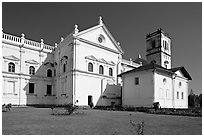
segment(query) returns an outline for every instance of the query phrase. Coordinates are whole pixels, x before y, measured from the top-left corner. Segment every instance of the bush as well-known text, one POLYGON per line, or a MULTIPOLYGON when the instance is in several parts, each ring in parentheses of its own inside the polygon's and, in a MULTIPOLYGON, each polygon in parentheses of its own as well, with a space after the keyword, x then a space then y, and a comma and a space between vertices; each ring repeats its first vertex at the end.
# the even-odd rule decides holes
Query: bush
POLYGON ((69 115, 73 113, 77 108, 77 106, 76 106, 71 103, 70 104, 66 104, 64 107, 64 108, 68 114, 69 115))
POLYGON ((10 110, 12 106, 12 104, 10 102, 9 104, 5 105, 7 104, 3 104, 2 107, 2 112, 5 112, 10 111, 10 110))
POLYGON ((69 115, 73 113, 78 107, 78 106, 72 104, 72 103, 68 103, 70 104, 58 105, 59 106, 53 105, 50 107, 52 111, 53 116, 54 115, 58 114, 59 115, 63 115, 61 114, 65 115, 69 115), (56 112, 56 108, 64 108, 65 112, 64 113, 60 113, 56 112))

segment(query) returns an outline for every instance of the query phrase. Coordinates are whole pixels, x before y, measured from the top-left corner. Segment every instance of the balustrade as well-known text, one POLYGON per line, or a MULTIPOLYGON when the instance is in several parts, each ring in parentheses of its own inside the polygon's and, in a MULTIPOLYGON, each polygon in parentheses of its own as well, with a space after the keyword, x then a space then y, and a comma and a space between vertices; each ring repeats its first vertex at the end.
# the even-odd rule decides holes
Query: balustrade
MULTIPOLYGON (((41 47, 41 43, 26 39, 24 39, 24 41, 22 41, 22 37, 19 37, 8 34, 2 33, 2 40, 4 40, 14 42, 21 44, 22 42, 22 44, 26 44, 32 46, 39 47, 40 48, 41 47)), ((49 45, 44 44, 43 48, 49 50, 54 50, 54 47, 49 45)))
POLYGON ((3 39, 4 39, 16 42, 21 43, 21 38, 15 36, 11 36, 13 35, 3 33, 3 36, 2 34, 3 39))

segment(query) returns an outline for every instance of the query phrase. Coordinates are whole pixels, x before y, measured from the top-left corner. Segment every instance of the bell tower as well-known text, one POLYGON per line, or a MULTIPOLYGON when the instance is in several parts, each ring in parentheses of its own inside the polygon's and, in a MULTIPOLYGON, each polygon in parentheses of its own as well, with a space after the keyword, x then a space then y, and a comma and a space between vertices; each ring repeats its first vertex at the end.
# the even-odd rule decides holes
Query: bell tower
POLYGON ((156 64, 160 65, 165 68, 170 69, 171 69, 171 40, 168 35, 164 33, 164 32, 161 28, 156 31, 152 33, 147 34, 146 37, 146 57, 148 62, 150 62, 154 60, 156 61, 156 64))

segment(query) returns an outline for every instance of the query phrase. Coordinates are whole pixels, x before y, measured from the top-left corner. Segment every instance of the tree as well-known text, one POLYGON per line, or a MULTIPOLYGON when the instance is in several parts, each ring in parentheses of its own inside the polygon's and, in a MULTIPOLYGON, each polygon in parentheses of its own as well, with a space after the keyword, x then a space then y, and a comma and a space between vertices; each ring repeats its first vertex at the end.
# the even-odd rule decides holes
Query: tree
POLYGON ((195 107, 195 103, 196 99, 195 95, 192 89, 191 89, 190 93, 188 97, 188 106, 191 107, 195 107))
POLYGON ((201 108, 202 106, 202 94, 200 94, 199 97, 199 102, 201 108))
POLYGON ((195 95, 192 89, 191 90, 188 97, 188 106, 190 107, 194 107, 192 108, 197 107, 202 107, 202 94, 198 95, 195 95))

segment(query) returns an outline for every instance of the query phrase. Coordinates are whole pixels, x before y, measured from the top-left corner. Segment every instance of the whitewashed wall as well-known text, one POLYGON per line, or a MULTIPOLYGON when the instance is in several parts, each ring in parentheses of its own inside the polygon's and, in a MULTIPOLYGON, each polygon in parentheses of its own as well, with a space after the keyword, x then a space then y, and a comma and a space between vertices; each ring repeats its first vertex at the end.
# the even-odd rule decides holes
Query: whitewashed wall
POLYGON ((134 73, 127 74, 122 77, 123 81, 122 94, 122 105, 125 106, 132 106, 136 107, 145 106, 150 106, 153 104, 154 100, 154 91, 153 78, 153 74, 151 70, 149 71, 144 71, 136 73, 132 72, 134 73), (138 77, 139 77, 139 85, 135 85, 135 78, 138 77))
POLYGON ((155 72, 155 81, 154 79, 155 83, 155 102, 159 102, 161 107, 164 108, 173 108, 173 94, 172 90, 173 90, 172 84, 172 80, 171 75, 169 75, 159 72, 155 72))
POLYGON ((3 80, 2 78, 3 85, 2 89, 3 93, 2 98, 2 104, 7 103, 5 104, 11 103, 14 105, 19 105, 38 104, 40 103, 45 104, 49 104, 54 102, 53 97, 49 97, 45 98, 47 84, 52 85, 52 81, 51 78, 47 78, 46 75, 46 68, 43 64, 42 66, 43 61, 47 59, 49 60, 53 60, 53 54, 51 54, 53 47, 44 44, 43 41, 40 43, 28 40, 23 37, 18 37, 6 34, 3 33, 2 46, 2 58, 3 56, 2 63, 3 67, 2 70, 3 80), (28 94, 28 89, 29 91, 28 83, 30 82, 34 82, 35 84, 35 89, 34 94, 28 94), (15 65, 15 73, 12 72, 8 72, 8 63, 12 61, 15 65), (36 69, 35 70, 36 75, 33 75, 35 76, 29 74, 29 67, 32 66, 36 69), (10 57, 13 56, 18 59, 18 61, 14 61, 11 57, 11 59, 7 58, 10 57), (21 73, 20 71, 21 68, 21 73))
POLYGON ((182 75, 179 70, 178 72, 175 72, 178 74, 174 81, 174 93, 175 103, 174 101, 175 108, 188 108, 188 80, 183 77, 181 77, 182 75), (179 94, 178 99, 177 96, 177 91, 179 94), (180 87, 179 82, 181 82, 181 86, 180 87), (183 100, 182 97, 182 91, 183 93, 183 100))

